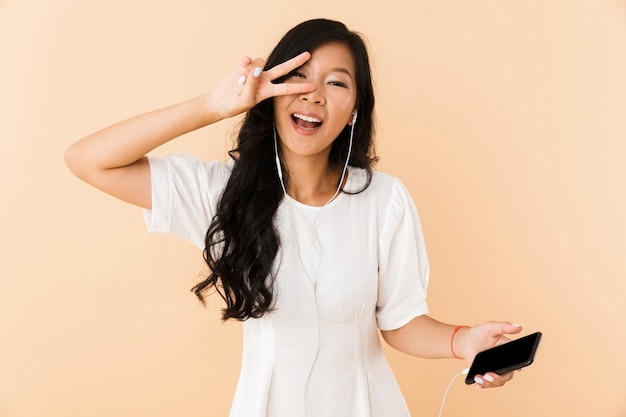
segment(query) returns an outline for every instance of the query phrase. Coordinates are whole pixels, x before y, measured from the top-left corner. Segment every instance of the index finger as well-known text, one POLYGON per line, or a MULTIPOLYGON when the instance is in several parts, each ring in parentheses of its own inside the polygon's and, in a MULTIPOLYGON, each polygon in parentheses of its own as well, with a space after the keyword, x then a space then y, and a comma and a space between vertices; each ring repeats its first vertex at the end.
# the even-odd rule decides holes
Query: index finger
POLYGON ((311 55, 309 52, 305 51, 295 57, 288 60, 269 69, 265 72, 271 80, 274 80, 288 74, 295 69, 300 67, 310 59, 311 55))
POLYGON ((291 95, 295 94, 299 94, 311 92, 315 90, 315 85, 311 83, 284 83, 280 84, 271 84, 271 96, 291 95))

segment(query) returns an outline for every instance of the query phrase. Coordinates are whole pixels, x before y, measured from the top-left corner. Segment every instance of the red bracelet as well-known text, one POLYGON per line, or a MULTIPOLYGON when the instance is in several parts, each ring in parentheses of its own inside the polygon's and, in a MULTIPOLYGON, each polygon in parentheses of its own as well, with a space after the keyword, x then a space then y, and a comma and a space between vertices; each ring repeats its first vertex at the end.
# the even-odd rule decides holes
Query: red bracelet
POLYGON ((459 330, 464 327, 469 327, 471 326, 463 325, 459 325, 454 328, 450 341, 450 347, 453 357, 457 359, 464 359, 461 357, 457 356, 455 352, 453 347, 454 337, 455 335, 458 331, 459 330))

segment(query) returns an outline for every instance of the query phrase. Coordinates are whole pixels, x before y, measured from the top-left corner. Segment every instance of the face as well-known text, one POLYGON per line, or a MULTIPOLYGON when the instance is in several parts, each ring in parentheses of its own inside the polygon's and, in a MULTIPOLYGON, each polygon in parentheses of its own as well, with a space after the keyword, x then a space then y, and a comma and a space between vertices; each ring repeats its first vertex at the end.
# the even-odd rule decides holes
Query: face
POLYGON ((356 101, 356 86, 354 62, 351 51, 342 43, 329 43, 316 48, 312 53, 311 59, 285 79, 285 83, 313 83, 317 88, 312 92, 303 94, 274 97, 274 104, 276 129, 280 137, 282 151, 285 158, 293 160, 299 157, 314 157, 327 162, 333 141, 351 121, 356 101))

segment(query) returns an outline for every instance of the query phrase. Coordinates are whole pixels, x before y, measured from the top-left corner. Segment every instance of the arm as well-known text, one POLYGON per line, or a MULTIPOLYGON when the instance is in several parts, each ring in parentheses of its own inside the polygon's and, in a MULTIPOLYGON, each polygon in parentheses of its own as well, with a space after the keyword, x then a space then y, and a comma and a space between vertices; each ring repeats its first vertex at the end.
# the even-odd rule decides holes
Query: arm
POLYGON ((71 145, 65 153, 65 160, 68 167, 76 176, 93 186, 122 200, 146 208, 151 208, 151 190, 150 171, 145 154, 174 138, 218 120, 216 115, 207 109, 205 97, 199 97, 192 100, 162 109, 143 114, 115 124, 92 134, 71 145))
MULTIPOLYGON (((522 330, 521 326, 503 322, 489 322, 473 327, 464 327, 458 330, 452 339, 455 326, 440 322, 426 315, 415 318, 399 329, 381 332, 384 339, 392 347, 398 350, 411 355, 424 358, 454 358, 453 351, 460 357, 471 363, 478 352, 507 342, 506 334, 516 334, 522 330)), ((501 376, 494 373, 487 373, 485 382, 482 386, 486 387, 502 385, 512 378, 512 372, 501 376)))
POLYGON ((82 139, 70 146, 65 153, 65 160, 68 167, 75 175, 91 185, 120 199, 145 208, 151 208, 151 183, 149 166, 145 155, 159 146, 179 136, 223 119, 245 112, 261 101, 274 96, 311 91, 315 87, 310 84, 273 84, 271 81, 284 75, 300 66, 310 58, 310 53, 303 53, 288 61, 264 72, 259 71, 263 64, 261 60, 252 60, 247 57, 223 80, 209 93, 181 103, 137 116, 105 128, 82 139))

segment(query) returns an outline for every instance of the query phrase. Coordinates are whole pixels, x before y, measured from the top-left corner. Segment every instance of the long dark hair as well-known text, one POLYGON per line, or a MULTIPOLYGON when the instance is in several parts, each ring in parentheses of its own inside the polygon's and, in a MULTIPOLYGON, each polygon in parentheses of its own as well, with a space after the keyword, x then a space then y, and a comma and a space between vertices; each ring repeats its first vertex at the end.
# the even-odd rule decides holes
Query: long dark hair
MULTIPOLYGON (((210 270, 210 275, 192 289, 203 303, 205 291, 214 288, 227 303, 223 311, 223 319, 245 320, 249 318, 258 318, 271 310, 274 296, 272 266, 278 252, 280 243, 279 236, 273 224, 274 215, 283 197, 283 193, 276 170, 273 135, 274 109, 272 99, 267 99, 248 111, 242 123, 235 148, 228 153, 234 162, 231 175, 218 203, 216 213, 206 233, 204 258, 210 270)), ((372 167, 375 161, 373 142, 374 127, 373 122, 374 97, 367 49, 360 35, 350 30, 342 23, 324 19, 316 19, 301 23, 286 33, 267 59, 265 70, 307 51, 313 52, 317 47, 330 42, 340 42, 351 50, 355 66, 355 77, 357 90, 356 107, 358 111, 358 121, 354 127, 353 147, 350 156, 349 165, 367 170, 368 180, 360 190, 343 191, 353 193, 363 191, 370 184, 372 167)), ((333 143, 329 158, 329 163, 341 166, 346 160, 351 126, 346 126, 333 143)))

